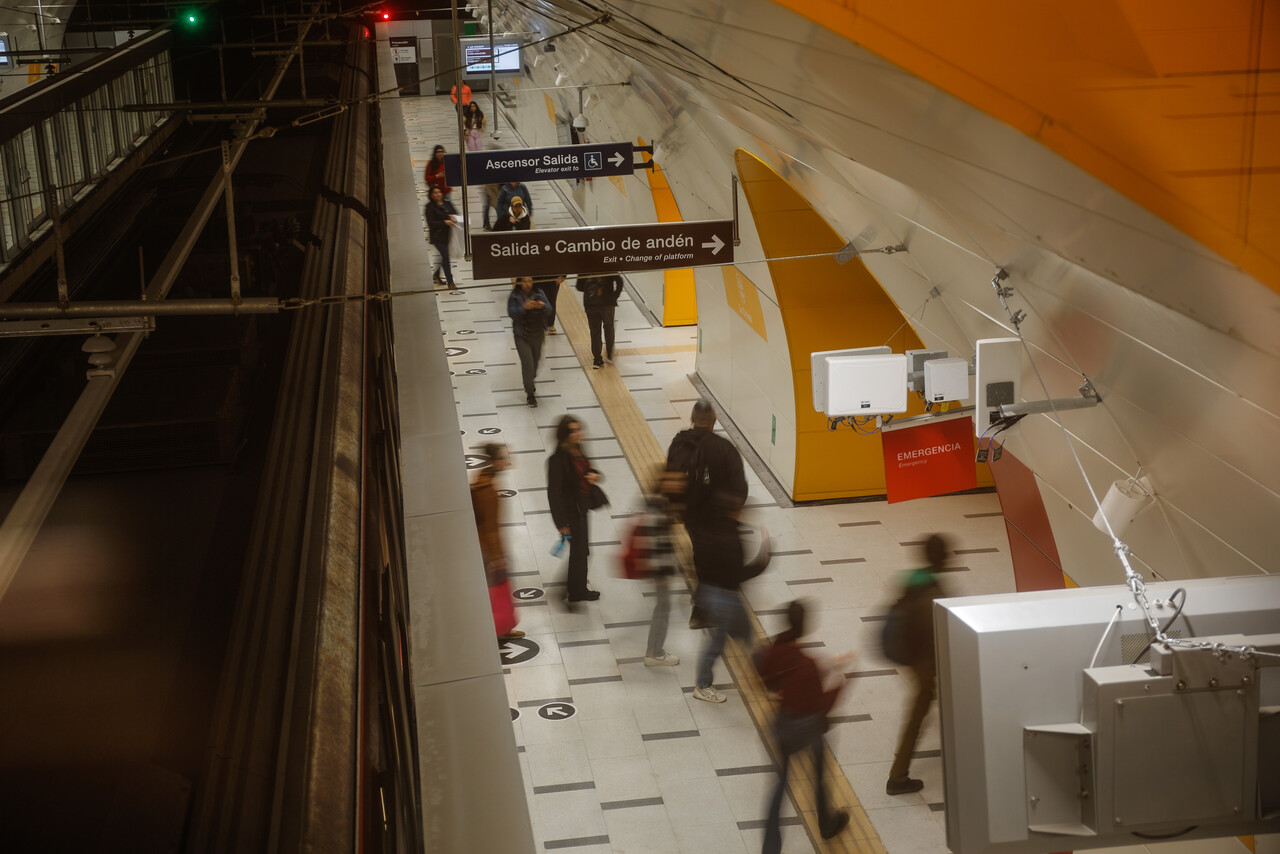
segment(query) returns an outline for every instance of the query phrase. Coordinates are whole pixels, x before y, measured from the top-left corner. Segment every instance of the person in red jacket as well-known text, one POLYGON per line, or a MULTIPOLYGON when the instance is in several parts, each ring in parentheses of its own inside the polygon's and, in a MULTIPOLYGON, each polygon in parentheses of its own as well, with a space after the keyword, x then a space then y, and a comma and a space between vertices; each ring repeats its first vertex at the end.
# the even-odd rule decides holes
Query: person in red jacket
POLYGON ((452 192, 445 179, 445 164, 444 160, 446 152, 444 145, 436 145, 433 150, 432 156, 425 169, 425 178, 428 185, 428 192, 433 186, 441 189, 443 196, 447 199, 452 192))
POLYGON ((794 601, 788 607, 789 628, 756 656, 757 669, 766 687, 779 695, 779 706, 774 724, 774 735, 780 756, 779 778, 768 805, 763 850, 764 854, 777 854, 781 851, 780 812, 791 755, 807 748, 813 750, 815 801, 817 805, 820 831, 823 840, 837 836, 848 824, 849 816, 846 810, 832 810, 826 798, 823 779, 824 742, 822 737, 827 728, 827 716, 843 687, 843 675, 834 687, 825 688, 818 664, 801 650, 797 643, 805 634, 806 610, 802 602, 794 601))

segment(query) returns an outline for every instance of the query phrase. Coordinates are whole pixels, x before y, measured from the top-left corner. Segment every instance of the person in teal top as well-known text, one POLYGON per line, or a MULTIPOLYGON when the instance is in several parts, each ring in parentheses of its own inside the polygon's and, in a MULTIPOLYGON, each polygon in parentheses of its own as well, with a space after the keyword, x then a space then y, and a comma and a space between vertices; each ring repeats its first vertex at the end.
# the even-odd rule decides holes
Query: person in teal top
POLYGON ((909 670, 916 684, 916 690, 900 735, 898 746, 886 785, 886 794, 901 795, 921 791, 924 781, 909 777, 909 768, 923 722, 936 695, 936 664, 934 656, 933 600, 944 596, 937 574, 945 565, 949 549, 946 540, 935 533, 923 544, 927 565, 908 574, 904 583, 910 642, 909 670))

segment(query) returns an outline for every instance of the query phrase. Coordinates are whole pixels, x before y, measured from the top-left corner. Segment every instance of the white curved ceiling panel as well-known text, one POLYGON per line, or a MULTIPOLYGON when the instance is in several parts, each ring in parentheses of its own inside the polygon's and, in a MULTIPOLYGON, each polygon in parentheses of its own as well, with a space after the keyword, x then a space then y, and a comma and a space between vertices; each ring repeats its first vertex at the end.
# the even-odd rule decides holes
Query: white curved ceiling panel
MULTIPOLYGON (((1144 465, 1161 497, 1161 506, 1134 525, 1135 553, 1165 577, 1280 570, 1274 523, 1280 511, 1280 295, 1045 147, 891 64, 766 0, 701 0, 646 2, 619 0, 598 6, 615 12, 615 21, 570 37, 540 61, 560 61, 570 84, 630 80, 633 87, 601 88, 589 111, 594 138, 651 138, 685 218, 727 217, 733 148, 745 147, 784 176, 846 238, 881 245, 905 242, 910 253, 862 258, 926 341, 968 357, 978 338, 1007 336, 1013 329, 989 284, 997 265, 1010 271, 1011 306, 1029 313, 1021 326, 1052 395, 1072 397, 1086 374, 1104 397, 1101 407, 1063 415, 1089 480, 1099 492, 1144 465)), ((1037 415, 1008 434, 1009 448, 1032 467, 1044 485, 1063 558, 1080 583, 1109 583, 1118 578, 1105 536, 1082 540, 1093 506, 1062 431, 1037 415)), ((573 0, 524 4, 556 18, 547 33, 590 19, 598 9, 573 0)), ((743 267, 769 298, 776 299, 762 266, 743 267)), ((1039 399, 1034 370, 1024 365, 1024 398, 1039 399)), ((563 109, 578 105, 575 92, 556 96, 563 109)))

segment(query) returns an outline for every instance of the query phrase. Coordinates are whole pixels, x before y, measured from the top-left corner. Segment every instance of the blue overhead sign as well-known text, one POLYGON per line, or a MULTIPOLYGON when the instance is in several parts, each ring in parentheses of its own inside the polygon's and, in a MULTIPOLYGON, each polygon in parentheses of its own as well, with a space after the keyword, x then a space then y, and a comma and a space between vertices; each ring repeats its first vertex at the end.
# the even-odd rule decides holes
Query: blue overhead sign
MULTIPOLYGON (((610 142, 531 149, 479 151, 467 153, 467 181, 469 185, 589 178, 632 174, 636 167, 633 161, 634 144, 627 142, 610 142)), ((456 153, 445 157, 445 180, 451 185, 462 184, 461 159, 456 153)))

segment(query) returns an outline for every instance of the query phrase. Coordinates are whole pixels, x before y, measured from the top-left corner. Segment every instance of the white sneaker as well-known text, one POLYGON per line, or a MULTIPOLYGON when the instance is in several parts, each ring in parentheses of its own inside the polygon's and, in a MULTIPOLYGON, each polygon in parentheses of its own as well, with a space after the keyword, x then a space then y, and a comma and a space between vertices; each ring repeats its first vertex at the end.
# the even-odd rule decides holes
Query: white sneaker
POLYGON ((673 654, 668 653, 664 653, 656 656, 647 655, 643 658, 645 666, 677 666, 680 662, 679 657, 673 654))
POLYGON ((696 698, 711 703, 722 703, 726 701, 726 696, 720 693, 711 686, 703 687, 699 686, 694 688, 692 695, 696 698))
POLYGON ((547 332, 552 335, 559 334, 557 329, 554 325, 547 327, 547 332))

